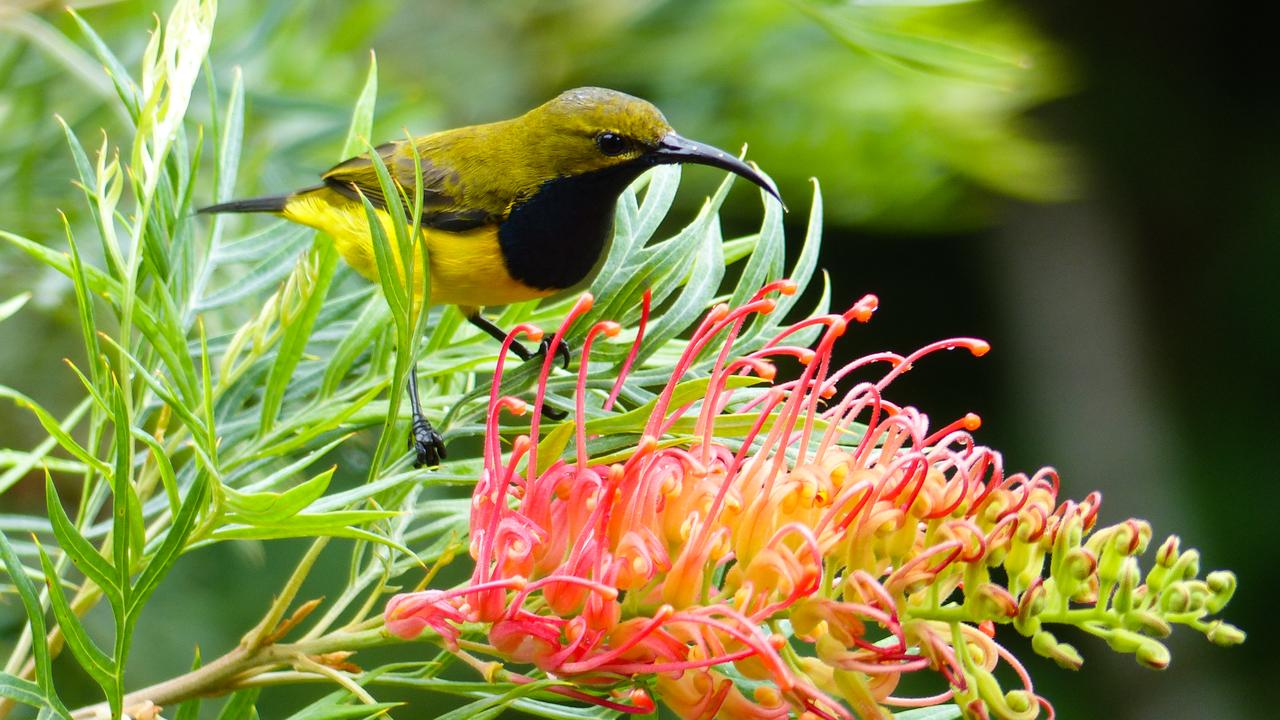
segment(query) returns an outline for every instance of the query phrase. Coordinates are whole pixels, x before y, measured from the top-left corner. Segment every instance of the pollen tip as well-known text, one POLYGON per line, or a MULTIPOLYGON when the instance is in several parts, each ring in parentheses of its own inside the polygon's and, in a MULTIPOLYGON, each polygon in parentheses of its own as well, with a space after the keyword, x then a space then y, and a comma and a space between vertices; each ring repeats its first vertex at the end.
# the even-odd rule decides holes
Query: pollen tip
POLYGON ((982 421, 980 416, 975 413, 967 413, 963 420, 963 425, 964 429, 970 432, 976 431, 981 427, 982 421))
POLYGON ((606 321, 599 324, 602 333, 609 337, 615 337, 621 332, 621 325, 615 321, 606 321))
POLYGON ((799 285, 793 280, 789 279, 783 279, 778 286, 778 290, 781 294, 790 296, 796 294, 799 285))
POLYGON ((989 352, 991 347, 987 341, 981 340, 977 340, 972 342, 969 346, 970 351, 975 357, 979 357, 983 356, 989 352))

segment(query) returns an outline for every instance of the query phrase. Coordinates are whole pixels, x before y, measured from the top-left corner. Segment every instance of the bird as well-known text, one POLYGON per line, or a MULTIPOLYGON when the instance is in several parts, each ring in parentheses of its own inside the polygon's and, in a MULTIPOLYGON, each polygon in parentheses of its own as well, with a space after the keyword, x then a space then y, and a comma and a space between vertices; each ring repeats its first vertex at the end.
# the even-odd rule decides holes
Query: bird
MULTIPOLYGON (((507 334, 481 314, 482 308, 546 297, 584 283, 608 248, 617 199, 625 188, 647 170, 659 165, 691 163, 723 169, 751 181, 782 203, 777 186, 759 170, 725 151, 679 135, 655 105, 635 96, 596 86, 568 90, 518 117, 384 143, 374 148, 409 209, 421 187, 420 240, 428 249, 431 303, 456 305, 471 324, 502 342, 507 334)), ((375 283, 379 278, 365 200, 392 237, 391 215, 370 153, 348 158, 322 174, 318 184, 284 194, 235 200, 201 208, 198 213, 270 213, 329 234, 344 262, 375 283)), ((422 413, 415 373, 411 371, 407 382, 411 405, 410 447, 417 467, 437 465, 446 457, 444 439, 422 413)), ((511 351, 523 360, 546 355, 546 339, 536 352, 514 342, 511 351)), ((414 300, 421 301, 423 272, 415 272, 414 300)), ((569 355, 562 343, 560 358, 567 368, 569 355)))

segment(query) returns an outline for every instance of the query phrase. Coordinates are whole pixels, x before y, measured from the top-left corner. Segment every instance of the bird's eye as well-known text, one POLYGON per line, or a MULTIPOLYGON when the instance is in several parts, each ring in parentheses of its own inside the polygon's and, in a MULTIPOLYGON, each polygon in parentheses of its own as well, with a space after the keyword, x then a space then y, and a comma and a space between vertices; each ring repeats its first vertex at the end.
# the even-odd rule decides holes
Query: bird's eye
POLYGON ((605 155, 610 156, 616 156, 621 154, 627 149, 627 144, 624 138, 614 133, 607 132, 599 134, 596 138, 596 143, 601 152, 605 155))

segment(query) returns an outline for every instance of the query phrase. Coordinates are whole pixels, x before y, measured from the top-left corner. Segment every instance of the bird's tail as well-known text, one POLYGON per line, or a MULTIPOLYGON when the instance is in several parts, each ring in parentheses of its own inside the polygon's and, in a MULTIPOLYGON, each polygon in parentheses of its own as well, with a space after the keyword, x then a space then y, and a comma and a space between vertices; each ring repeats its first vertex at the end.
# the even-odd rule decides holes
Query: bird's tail
POLYGON ((280 195, 234 200, 197 209, 197 214, 236 213, 278 213, 283 211, 292 194, 280 195))

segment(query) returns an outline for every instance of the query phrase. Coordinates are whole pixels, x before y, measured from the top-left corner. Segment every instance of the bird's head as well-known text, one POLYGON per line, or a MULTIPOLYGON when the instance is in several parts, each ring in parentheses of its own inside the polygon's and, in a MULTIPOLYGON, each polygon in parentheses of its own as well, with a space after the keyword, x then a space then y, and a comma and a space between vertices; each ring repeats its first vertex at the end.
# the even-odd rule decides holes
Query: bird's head
POLYGON ((605 88, 585 87, 566 91, 518 119, 526 130, 526 153, 537 157, 553 173, 562 177, 580 175, 617 168, 624 175, 637 176, 647 168, 662 164, 689 163, 708 165, 732 172, 758 185, 781 201, 777 187, 760 172, 731 154, 709 145, 684 138, 674 131, 661 112, 652 104, 639 98, 605 88))

